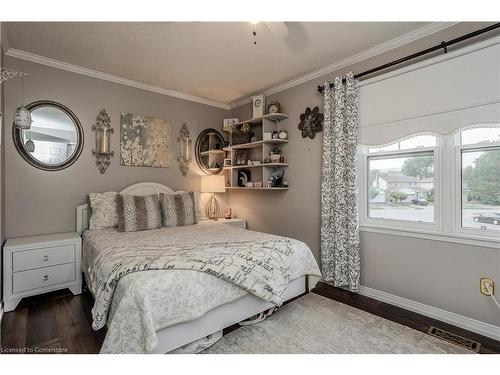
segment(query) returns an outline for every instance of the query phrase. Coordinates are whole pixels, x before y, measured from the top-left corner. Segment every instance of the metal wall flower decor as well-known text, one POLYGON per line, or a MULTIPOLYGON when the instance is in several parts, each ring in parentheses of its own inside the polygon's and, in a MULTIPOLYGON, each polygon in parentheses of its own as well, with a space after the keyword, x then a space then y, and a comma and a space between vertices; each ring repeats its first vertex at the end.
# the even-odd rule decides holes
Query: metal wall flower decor
POLYGON ((319 109, 317 105, 312 111, 308 106, 304 113, 300 115, 300 122, 297 129, 301 130, 302 136, 304 138, 308 137, 312 139, 314 138, 316 133, 323 130, 322 121, 323 123, 324 115, 321 113, 319 113, 319 109))
POLYGON ((96 149, 91 152, 96 158, 96 165, 100 173, 104 174, 110 164, 110 159, 114 156, 114 152, 110 148, 110 134, 114 133, 114 129, 111 126, 111 120, 105 109, 102 109, 99 113, 96 118, 96 123, 92 127, 92 131, 96 131, 96 149))

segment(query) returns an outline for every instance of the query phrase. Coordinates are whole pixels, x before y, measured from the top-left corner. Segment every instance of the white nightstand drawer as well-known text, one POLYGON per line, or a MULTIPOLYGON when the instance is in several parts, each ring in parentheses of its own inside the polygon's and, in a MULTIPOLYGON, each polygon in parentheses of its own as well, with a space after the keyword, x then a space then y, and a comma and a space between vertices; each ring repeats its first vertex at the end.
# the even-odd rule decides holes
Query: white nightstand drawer
POLYGON ((234 218, 235 219, 220 219, 220 222, 223 224, 237 227, 242 229, 246 229, 246 221, 247 220, 234 218))
POLYGON ((75 266, 74 262, 69 264, 66 264, 48 267, 40 268, 32 270, 19 272, 13 274, 13 293, 16 293, 32 289, 41 288, 60 283, 69 282, 75 280, 75 266))
POLYGON ((73 262, 75 261, 75 245, 71 244, 66 245, 56 246, 30 250, 18 251, 13 252, 12 267, 13 272, 28 270, 41 267, 44 267, 73 262))

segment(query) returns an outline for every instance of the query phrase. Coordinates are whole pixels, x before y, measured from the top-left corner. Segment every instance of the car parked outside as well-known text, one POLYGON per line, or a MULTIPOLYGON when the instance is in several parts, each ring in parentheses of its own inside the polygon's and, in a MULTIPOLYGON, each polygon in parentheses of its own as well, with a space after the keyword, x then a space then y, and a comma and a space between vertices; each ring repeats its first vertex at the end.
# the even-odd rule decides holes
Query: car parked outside
POLYGON ((489 223, 497 225, 500 225, 500 213, 487 213, 483 214, 474 215, 472 219, 476 222, 489 223))
POLYGON ((424 198, 418 197, 411 200, 411 204, 416 205, 422 206, 426 206, 428 205, 428 201, 424 198))

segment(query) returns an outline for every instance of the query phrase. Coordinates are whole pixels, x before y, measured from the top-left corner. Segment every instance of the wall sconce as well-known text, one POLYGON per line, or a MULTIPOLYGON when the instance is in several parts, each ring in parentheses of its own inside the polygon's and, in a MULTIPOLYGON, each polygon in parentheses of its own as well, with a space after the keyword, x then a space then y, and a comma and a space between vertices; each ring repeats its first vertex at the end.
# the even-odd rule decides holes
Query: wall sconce
POLYGON ((191 151, 192 141, 190 137, 190 132, 186 124, 183 124, 180 130, 180 135, 177 139, 177 143, 178 151, 177 160, 179 163, 179 167, 181 172, 184 177, 186 176, 189 170, 189 166, 192 161, 191 151))
POLYGON ((110 140, 111 136, 114 132, 114 128, 111 128, 111 122, 110 118, 105 109, 102 109, 97 116, 96 120, 96 124, 92 125, 92 131, 96 131, 96 148, 91 152, 96 158, 96 165, 101 174, 104 174, 106 170, 110 164, 110 160, 114 155, 114 151, 111 151, 110 146, 110 140))

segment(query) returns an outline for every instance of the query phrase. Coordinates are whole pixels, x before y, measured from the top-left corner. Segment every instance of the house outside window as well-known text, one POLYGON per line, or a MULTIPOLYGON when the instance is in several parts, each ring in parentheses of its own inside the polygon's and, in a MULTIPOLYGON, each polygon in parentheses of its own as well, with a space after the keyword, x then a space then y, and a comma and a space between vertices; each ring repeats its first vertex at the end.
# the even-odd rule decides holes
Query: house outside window
POLYGON ((434 154, 437 141, 436 137, 432 135, 418 135, 411 138, 381 147, 365 147, 366 169, 368 175, 367 188, 368 195, 365 213, 367 220, 375 221, 382 220, 435 224, 436 223, 434 205, 434 176, 435 172, 434 159, 434 154))

